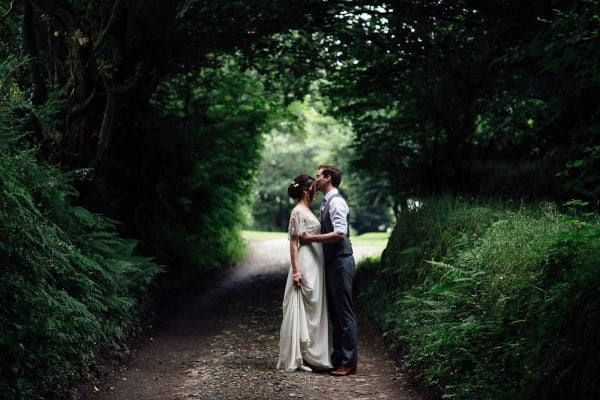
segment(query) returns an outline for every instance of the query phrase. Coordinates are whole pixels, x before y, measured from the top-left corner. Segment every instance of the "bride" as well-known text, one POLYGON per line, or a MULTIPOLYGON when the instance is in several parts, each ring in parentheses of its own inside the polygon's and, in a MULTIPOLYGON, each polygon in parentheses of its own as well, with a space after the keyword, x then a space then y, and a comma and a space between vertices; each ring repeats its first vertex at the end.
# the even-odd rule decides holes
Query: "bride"
POLYGON ((308 206, 313 202, 316 192, 315 180, 307 175, 298 175, 289 185, 287 194, 298 202, 291 213, 288 231, 290 243, 291 269, 288 274, 283 301, 283 320, 280 332, 280 349, 277 369, 312 371, 311 367, 317 369, 331 369, 330 348, 328 329, 328 319, 324 273, 323 251, 321 243, 312 243, 299 246, 299 238, 303 232, 320 234, 320 223, 308 206))

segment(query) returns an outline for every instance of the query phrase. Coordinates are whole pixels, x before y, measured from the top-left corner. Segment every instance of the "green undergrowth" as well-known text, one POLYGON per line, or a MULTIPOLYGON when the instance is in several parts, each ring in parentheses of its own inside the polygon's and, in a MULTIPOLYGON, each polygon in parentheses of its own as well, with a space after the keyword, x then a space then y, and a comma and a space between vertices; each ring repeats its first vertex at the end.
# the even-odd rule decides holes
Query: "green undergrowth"
POLYGON ((72 205, 73 192, 71 177, 50 166, 38 163, 34 157, 35 151, 23 150, 29 147, 26 120, 18 118, 17 108, 43 117, 44 109, 32 110, 15 85, 5 82, 0 111, 0 398, 5 399, 61 398, 75 381, 89 375, 91 367, 99 354, 115 348, 134 326, 150 281, 161 268, 149 259, 135 255, 136 242, 116 235, 114 221, 72 205))
POLYGON ((524 206, 490 201, 470 201, 443 198, 426 200, 422 208, 401 213, 381 260, 371 259, 359 266, 358 278, 361 303, 374 315, 395 350, 402 350, 402 366, 443 398, 460 399, 583 399, 600 398, 599 367, 600 349, 600 226, 596 215, 572 216, 559 213, 553 205, 524 206))

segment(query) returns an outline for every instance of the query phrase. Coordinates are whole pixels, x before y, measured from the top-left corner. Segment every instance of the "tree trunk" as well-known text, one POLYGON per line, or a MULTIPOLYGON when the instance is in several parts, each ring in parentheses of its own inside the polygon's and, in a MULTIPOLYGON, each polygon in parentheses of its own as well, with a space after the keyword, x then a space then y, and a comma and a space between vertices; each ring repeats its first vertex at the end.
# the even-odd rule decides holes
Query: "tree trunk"
POLYGON ((67 62, 70 70, 70 77, 67 86, 69 98, 66 122, 67 129, 61 141, 62 154, 58 155, 62 165, 68 169, 90 167, 98 163, 102 152, 107 145, 112 125, 114 109, 111 89, 108 84, 108 80, 103 78, 98 70, 91 28, 89 24, 67 0, 29 0, 30 3, 54 19, 64 31, 62 35, 68 56, 67 62))
POLYGON ((34 105, 39 105, 45 102, 47 97, 47 90, 45 80, 40 72, 39 53, 37 48, 34 19, 34 13, 32 5, 29 0, 24 0, 23 5, 23 29, 24 47, 29 58, 30 70, 34 91, 32 101, 34 105))

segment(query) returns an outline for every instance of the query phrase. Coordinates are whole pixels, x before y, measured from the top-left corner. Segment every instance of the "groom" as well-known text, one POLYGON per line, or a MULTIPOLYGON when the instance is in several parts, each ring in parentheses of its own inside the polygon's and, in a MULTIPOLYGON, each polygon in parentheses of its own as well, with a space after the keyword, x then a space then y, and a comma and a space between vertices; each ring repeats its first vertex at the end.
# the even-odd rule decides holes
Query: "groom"
POLYGON ((349 237, 349 209, 347 203, 337 190, 342 180, 342 173, 336 166, 319 166, 316 178, 317 190, 324 194, 324 200, 321 209, 321 235, 304 233, 301 238, 302 243, 318 242, 323 244, 324 255, 328 306, 329 314, 332 324, 333 352, 330 359, 334 368, 330 373, 337 376, 344 376, 356 373, 357 359, 357 326, 352 297, 353 276, 355 269, 352 246, 349 237))

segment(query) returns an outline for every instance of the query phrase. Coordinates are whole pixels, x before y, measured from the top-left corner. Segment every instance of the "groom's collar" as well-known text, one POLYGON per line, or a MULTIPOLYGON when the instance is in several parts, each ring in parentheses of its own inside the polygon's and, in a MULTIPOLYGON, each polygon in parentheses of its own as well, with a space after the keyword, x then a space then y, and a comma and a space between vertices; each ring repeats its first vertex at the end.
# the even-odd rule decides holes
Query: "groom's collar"
POLYGON ((338 193, 339 193, 338 189, 332 189, 324 195, 325 202, 326 201, 327 201, 333 196, 338 193))

